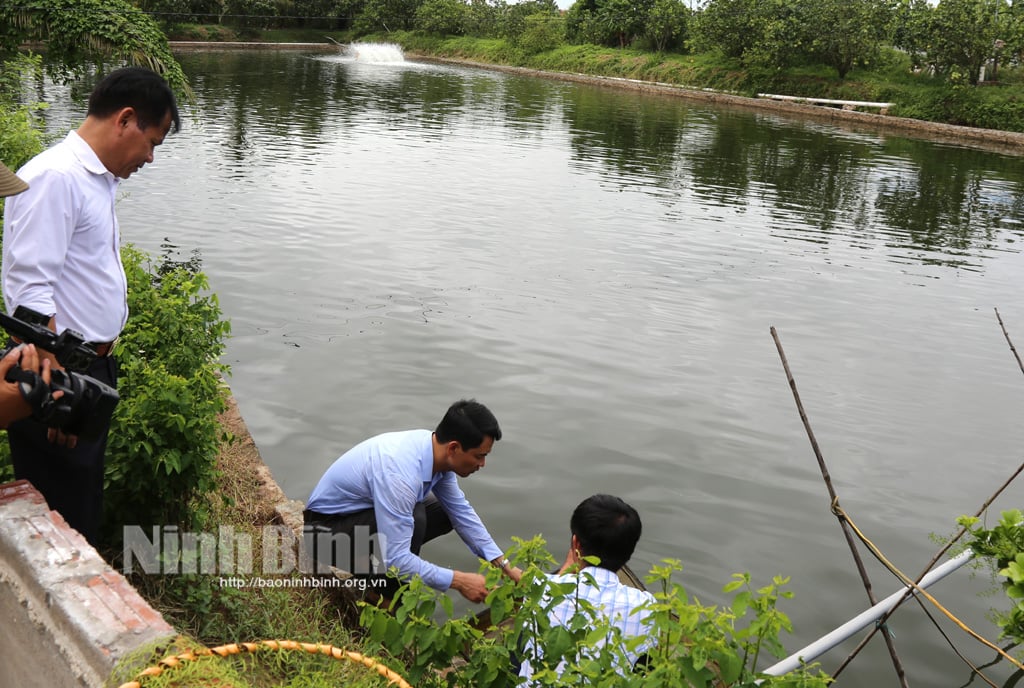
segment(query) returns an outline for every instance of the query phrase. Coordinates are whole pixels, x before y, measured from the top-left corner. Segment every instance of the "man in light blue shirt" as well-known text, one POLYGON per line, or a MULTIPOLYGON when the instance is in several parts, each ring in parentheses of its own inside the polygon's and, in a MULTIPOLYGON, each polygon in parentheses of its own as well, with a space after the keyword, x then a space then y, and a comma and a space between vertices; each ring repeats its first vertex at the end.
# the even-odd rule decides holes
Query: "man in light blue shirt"
MULTIPOLYGON (((350 548, 343 552, 316 552, 319 563, 333 557, 334 565, 354 573, 370 573, 359 569, 360 551, 365 559, 370 548, 364 540, 375 534, 385 572, 394 566, 402 578, 417 575, 436 590, 454 589, 472 602, 482 602, 487 593, 484 577, 478 573, 453 570, 432 564, 418 556, 422 544, 454 529, 474 554, 492 563, 517 581, 521 572, 510 565, 458 485, 457 477, 466 477, 483 467, 494 443, 501 438, 501 430, 492 412, 474 400, 461 400, 450 407, 435 430, 415 430, 387 433, 367 439, 346 452, 327 470, 307 500, 304 523, 340 538, 350 548)), ((386 587, 385 596, 390 597, 397 585, 386 587)), ((324 539, 316 535, 317 548, 324 539)))
MULTIPOLYGON (((571 537, 569 552, 558 574, 549 577, 553 588, 564 588, 569 583, 574 589, 548 611, 549 627, 566 626, 577 614, 593 614, 590 618, 606 620, 619 632, 598 643, 602 647, 609 641, 616 643, 615 654, 623 663, 617 669, 623 673, 632 671, 641 657, 651 649, 651 610, 645 607, 656 600, 651 593, 626 585, 619 580, 618 572, 629 560, 641 535, 642 523, 636 510, 618 497, 598 493, 581 502, 573 512, 570 523, 571 537), (596 565, 587 561, 587 557, 599 559, 596 565), (581 608, 580 601, 585 601, 588 612, 581 608), (626 642, 635 638, 643 638, 636 643, 626 642)), ((531 662, 548 664, 542 649, 530 640, 526 646, 519 672, 520 676, 529 679, 535 671, 531 662)), ((564 660, 555 665, 556 672, 562 674, 566 664, 564 660)))

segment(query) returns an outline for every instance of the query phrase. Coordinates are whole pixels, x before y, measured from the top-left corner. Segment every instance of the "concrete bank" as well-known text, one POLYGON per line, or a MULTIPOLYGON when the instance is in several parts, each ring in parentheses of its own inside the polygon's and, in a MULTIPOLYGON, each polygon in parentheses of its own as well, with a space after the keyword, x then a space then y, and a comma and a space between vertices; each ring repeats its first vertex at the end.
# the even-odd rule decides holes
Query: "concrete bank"
POLYGON ((463 65, 515 74, 587 84, 596 86, 632 90, 647 93, 684 98, 690 100, 830 122, 844 126, 868 129, 875 132, 890 133, 987 148, 1013 154, 1024 154, 1024 133, 967 127, 824 106, 741 96, 710 90, 693 89, 672 84, 615 77, 594 76, 585 74, 547 71, 407 53, 407 57, 421 61, 463 65))
POLYGON ((338 46, 329 42, 319 43, 281 43, 259 42, 229 41, 169 41, 169 45, 172 50, 288 50, 334 52, 338 52, 338 46))

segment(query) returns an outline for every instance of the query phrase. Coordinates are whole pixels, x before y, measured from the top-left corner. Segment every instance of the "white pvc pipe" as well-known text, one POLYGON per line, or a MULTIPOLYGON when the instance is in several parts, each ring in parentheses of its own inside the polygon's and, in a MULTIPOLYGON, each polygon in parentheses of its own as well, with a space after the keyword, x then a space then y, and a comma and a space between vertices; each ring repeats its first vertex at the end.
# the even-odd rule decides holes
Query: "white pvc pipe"
MULTIPOLYGON (((907 588, 902 588, 833 631, 765 670, 764 673, 777 676, 785 674, 798 668, 803 664, 814 660, 840 643, 879 619, 887 612, 896 606, 897 602, 906 594, 907 588)), ((927 588, 970 561, 974 553, 968 549, 960 555, 935 568, 924 577, 918 585, 922 588, 927 588)))

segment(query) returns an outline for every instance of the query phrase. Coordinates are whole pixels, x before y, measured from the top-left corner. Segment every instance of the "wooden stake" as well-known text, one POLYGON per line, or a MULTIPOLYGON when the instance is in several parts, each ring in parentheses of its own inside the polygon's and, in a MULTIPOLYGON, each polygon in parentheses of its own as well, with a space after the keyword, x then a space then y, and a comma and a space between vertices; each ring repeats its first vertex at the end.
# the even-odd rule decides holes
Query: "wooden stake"
MULTIPOLYGON (((814 452, 830 497, 830 505, 837 503, 838 498, 832 484, 831 478, 818 444, 801 401, 797 387, 775 327, 771 326, 770 331, 777 348, 783 366, 800 416, 814 452)), ((846 522, 840 518, 840 524, 865 588, 869 600, 872 606, 877 603, 868 574, 864 566, 857 547, 856 542, 846 522)), ((903 688, 908 688, 908 684, 902 664, 896 652, 891 636, 885 632, 884 636, 897 675, 903 688)))
POLYGON ((996 307, 995 313, 1005 338, 1022 372, 1024 372, 1024 365, 1008 333, 997 308, 996 307))

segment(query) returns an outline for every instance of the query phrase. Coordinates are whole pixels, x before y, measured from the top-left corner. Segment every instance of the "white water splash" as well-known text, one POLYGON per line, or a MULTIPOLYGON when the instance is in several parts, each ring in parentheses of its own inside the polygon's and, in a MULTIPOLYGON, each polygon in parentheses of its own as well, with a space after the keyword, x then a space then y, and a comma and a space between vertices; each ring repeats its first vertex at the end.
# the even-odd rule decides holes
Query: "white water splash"
POLYGON ((386 64, 401 63, 405 61, 404 54, 400 46, 389 43, 351 43, 345 49, 345 54, 350 56, 358 62, 378 64, 386 64))

